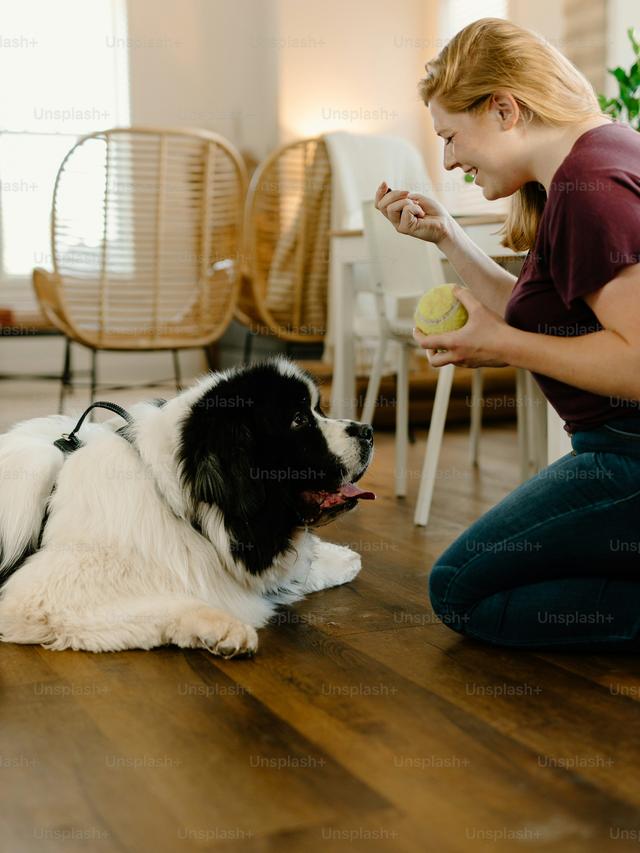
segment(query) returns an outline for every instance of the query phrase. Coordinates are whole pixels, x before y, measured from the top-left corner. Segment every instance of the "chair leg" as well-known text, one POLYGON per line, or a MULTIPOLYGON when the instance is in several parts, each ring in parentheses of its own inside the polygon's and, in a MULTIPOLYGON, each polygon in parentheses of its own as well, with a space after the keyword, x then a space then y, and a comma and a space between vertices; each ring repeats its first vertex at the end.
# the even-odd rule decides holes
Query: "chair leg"
POLYGON ((529 458, 532 469, 532 474, 538 473, 547 463, 548 454, 547 447, 547 405, 546 400, 541 393, 530 371, 525 371, 526 404, 529 445, 529 458))
POLYGON ((208 369, 213 372, 219 370, 220 353, 219 352, 219 344, 217 341, 204 347, 204 351, 207 363, 208 369))
POLYGON ((69 339, 68 346, 69 351, 68 354, 68 364, 67 385, 68 389, 73 390, 73 363, 72 358, 73 354, 72 343, 73 343, 71 339, 69 339))
MULTIPOLYGON (((95 397, 97 385, 97 350, 93 349, 91 351, 91 373, 90 396, 90 404, 95 401, 95 397)), ((90 414, 91 421, 92 419, 94 409, 90 414)))
POLYGON ((180 367, 179 362, 178 350, 174 349, 172 350, 174 373, 176 389, 178 393, 182 390, 181 381, 180 367))
POLYGON ((246 332, 245 336, 243 352, 243 364, 248 365, 251 358, 253 339, 253 332, 249 328, 246 332))
POLYGON ((399 349, 396 389, 396 425, 395 448, 395 469, 396 497, 406 497, 407 487, 407 457, 408 437, 409 403, 408 389, 409 385, 409 349, 411 345, 403 343, 399 349))
POLYGON ((384 363, 388 342, 388 338, 381 338, 375 353, 361 417, 362 423, 372 423, 375 411, 375 405, 380 385, 384 363))
POLYGON ((67 388, 71 383, 71 339, 65 336, 65 348, 63 366, 63 370, 60 379, 60 386, 58 412, 59 414, 63 414, 64 402, 67 388))
POLYGON ((476 368, 472 374, 471 412, 470 423, 470 463, 474 466, 479 465, 479 444, 482 421, 483 389, 483 375, 482 368, 476 368))
POLYGON ((429 518, 432 498, 439 457, 442 441, 454 372, 454 365, 447 365, 439 369, 435 398, 430 422, 425 455, 414 519, 415 525, 426 526, 429 518))

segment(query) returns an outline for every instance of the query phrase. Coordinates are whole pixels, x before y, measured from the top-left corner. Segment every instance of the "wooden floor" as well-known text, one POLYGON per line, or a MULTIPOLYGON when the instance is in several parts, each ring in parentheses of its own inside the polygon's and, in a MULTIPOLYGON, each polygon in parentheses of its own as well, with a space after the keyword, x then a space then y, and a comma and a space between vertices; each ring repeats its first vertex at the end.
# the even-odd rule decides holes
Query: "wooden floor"
MULTIPOLYGON (((447 432, 429 528, 415 529, 411 520, 425 435, 411 449, 409 498, 400 502, 392 496, 392 437, 378 434, 375 460, 364 482, 379 498, 320 531, 324 537, 361 551, 365 568, 352 585, 316 594, 283 614, 261 634, 260 652, 253 661, 219 661, 203 651, 162 650, 98 655, 1 645, 2 697, 0 709, 1 851, 114 851, 132 853, 216 850, 269 851, 579 851, 638 850, 640 842, 640 660, 631 656, 582 656, 512 653, 465 641, 434 620, 425 594, 432 561, 463 528, 517 484, 516 443, 512 425, 485 430, 479 471, 468 468, 466 430, 447 432)), ((2 383, 2 427, 22 417, 55 411, 55 392, 50 387, 2 383)), ((141 394, 106 395, 125 404, 141 394)))

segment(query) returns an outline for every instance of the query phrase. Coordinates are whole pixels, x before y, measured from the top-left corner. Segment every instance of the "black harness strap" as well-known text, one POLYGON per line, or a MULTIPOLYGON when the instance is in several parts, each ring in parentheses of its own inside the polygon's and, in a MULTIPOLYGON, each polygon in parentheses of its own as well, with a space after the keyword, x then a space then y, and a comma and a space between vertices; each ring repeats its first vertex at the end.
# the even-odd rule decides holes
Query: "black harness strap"
MULTIPOLYGON (((82 415, 71 433, 63 435, 52 443, 66 455, 68 455, 83 446, 77 435, 87 415, 93 408, 100 407, 110 410, 124 419, 127 423, 115 432, 133 445, 133 435, 126 431, 134 422, 130 414, 123 408, 115 403, 99 401, 91 404, 82 415)), ((28 549, 23 556, 10 567, 6 568, 0 575, 0 586, 8 579, 9 575, 18 569, 26 557, 40 549, 49 514, 49 501, 56 488, 55 483, 49 497, 41 523, 36 549, 28 549)), ((162 407, 167 401, 160 398, 150 401, 158 407, 162 407)), ((191 522, 196 530, 198 526, 191 522)), ((196 531, 203 535, 202 531, 196 531)))
MULTIPOLYGON (((108 409, 123 418, 126 422, 125 426, 115 432, 132 444, 132 439, 126 432, 127 428, 133 423, 133 419, 129 413, 119 405, 109 402, 100 401, 91 404, 81 416, 71 433, 63 435, 52 443, 59 449, 68 455, 83 446, 77 435, 85 418, 92 409, 98 407, 108 409)), ((41 547, 43 535, 47 523, 49 512, 49 501, 55 489, 54 485, 48 500, 41 523, 36 550, 41 547)), ((12 573, 18 569, 26 557, 34 551, 27 549, 24 555, 14 565, 3 571, 0 581, 1 586, 12 573)), ((158 405, 166 401, 153 401, 158 405)))
MULTIPOLYGON (((129 426, 133 421, 131 415, 123 408, 115 403, 100 401, 91 404, 85 411, 80 418, 71 433, 63 435, 53 443, 55 446, 66 454, 71 453, 80 448, 82 444, 76 434, 79 430, 88 413, 95 407, 99 407, 107 409, 122 417, 129 426)), ((122 433, 123 437, 127 438, 126 434, 122 433)))

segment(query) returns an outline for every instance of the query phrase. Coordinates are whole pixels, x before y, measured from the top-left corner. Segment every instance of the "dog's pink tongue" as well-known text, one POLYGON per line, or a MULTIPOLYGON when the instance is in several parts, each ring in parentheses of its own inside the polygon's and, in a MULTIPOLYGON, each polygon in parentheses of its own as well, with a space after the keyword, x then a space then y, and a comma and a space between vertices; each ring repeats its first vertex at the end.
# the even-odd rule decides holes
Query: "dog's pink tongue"
POLYGON ((370 500, 376 499, 376 495, 370 491, 365 491, 361 489, 353 483, 349 483, 340 487, 340 494, 348 498, 356 497, 357 499, 370 500))

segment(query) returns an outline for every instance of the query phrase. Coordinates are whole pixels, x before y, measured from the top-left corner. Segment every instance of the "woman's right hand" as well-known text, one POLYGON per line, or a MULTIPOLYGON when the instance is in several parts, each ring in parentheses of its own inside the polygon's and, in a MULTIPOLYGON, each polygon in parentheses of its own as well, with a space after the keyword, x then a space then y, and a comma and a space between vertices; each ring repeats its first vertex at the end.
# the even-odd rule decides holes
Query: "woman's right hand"
POLYGON ((375 207, 386 216, 399 233, 406 234, 437 244, 450 235, 453 219, 444 206, 438 202, 423 195, 403 190, 389 190, 386 182, 382 182, 376 191, 375 200, 375 207))

